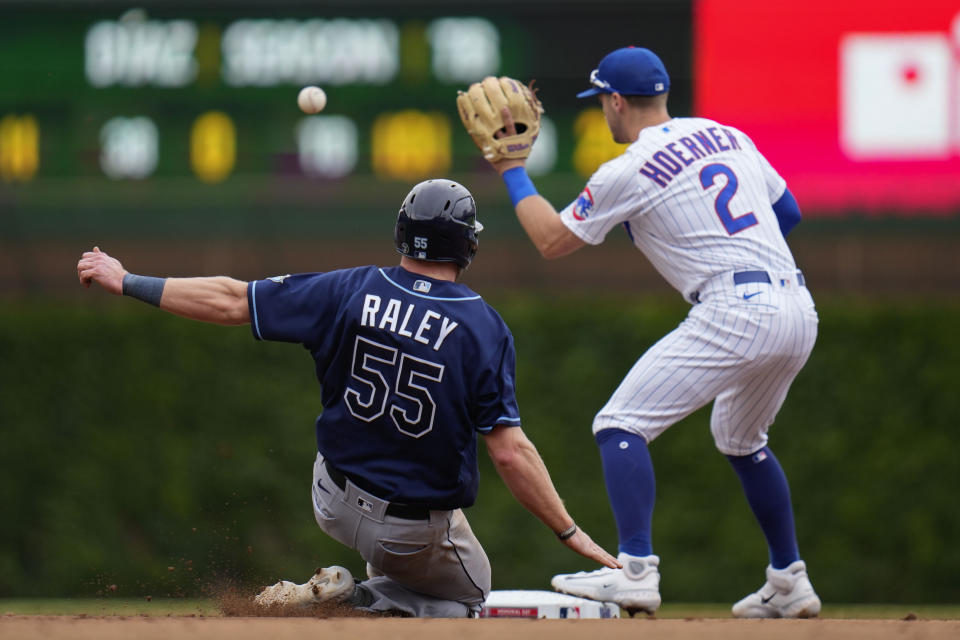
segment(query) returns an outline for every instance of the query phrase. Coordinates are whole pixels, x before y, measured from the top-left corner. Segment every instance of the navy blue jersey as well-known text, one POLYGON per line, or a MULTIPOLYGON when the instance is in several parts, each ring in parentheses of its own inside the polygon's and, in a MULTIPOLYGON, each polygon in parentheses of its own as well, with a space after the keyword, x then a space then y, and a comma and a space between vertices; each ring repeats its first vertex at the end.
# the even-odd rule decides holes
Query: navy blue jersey
POLYGON ((481 297, 462 284, 419 276, 400 267, 382 268, 367 266, 324 273, 291 275, 252 282, 247 287, 252 329, 257 339, 301 343, 312 354, 322 389, 323 412, 316 421, 317 446, 322 455, 364 489, 386 500, 427 506, 434 509, 451 509, 473 505, 478 487, 476 432, 487 432, 497 425, 520 425, 515 393, 515 353, 512 335, 499 315, 481 297))

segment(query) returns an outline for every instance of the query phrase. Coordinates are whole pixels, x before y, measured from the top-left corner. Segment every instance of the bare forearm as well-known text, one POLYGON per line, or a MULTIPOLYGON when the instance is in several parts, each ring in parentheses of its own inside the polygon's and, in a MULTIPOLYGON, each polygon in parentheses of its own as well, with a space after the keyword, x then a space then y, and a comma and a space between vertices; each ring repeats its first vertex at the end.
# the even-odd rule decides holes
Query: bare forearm
POLYGON ((82 284, 87 288, 95 283, 114 295, 126 295, 159 307, 169 312, 191 319, 226 325, 246 324, 250 321, 246 294, 247 283, 224 276, 188 278, 159 278, 139 276, 129 273, 117 259, 94 247, 92 251, 84 252, 77 264, 77 273, 82 284))
POLYGON ((249 323, 250 319, 246 295, 247 283, 224 276, 181 278, 167 278, 159 306, 168 312, 191 319, 225 325, 237 325, 249 323))
POLYGON ((551 259, 562 257, 571 253, 584 244, 566 228, 552 204, 543 197, 538 194, 523 198, 515 207, 517 217, 528 236, 544 258, 551 259))
POLYGON ((522 505, 554 532, 566 530, 574 521, 566 510, 555 488, 544 464, 533 444, 527 440, 519 444, 511 456, 501 459, 494 458, 494 465, 502 479, 516 499, 522 505))
POLYGON ((519 427, 509 427, 497 425, 485 438, 488 452, 499 474, 511 492, 520 503, 557 534, 562 543, 579 554, 612 568, 620 566, 615 558, 599 546, 581 529, 576 526, 563 504, 536 449, 519 427))
POLYGON ((552 203, 536 192, 534 185, 527 175, 522 161, 514 160, 505 160, 494 164, 495 168, 504 179, 518 218, 526 233, 542 256, 548 259, 558 258, 569 254, 583 246, 584 242, 565 226, 552 203))

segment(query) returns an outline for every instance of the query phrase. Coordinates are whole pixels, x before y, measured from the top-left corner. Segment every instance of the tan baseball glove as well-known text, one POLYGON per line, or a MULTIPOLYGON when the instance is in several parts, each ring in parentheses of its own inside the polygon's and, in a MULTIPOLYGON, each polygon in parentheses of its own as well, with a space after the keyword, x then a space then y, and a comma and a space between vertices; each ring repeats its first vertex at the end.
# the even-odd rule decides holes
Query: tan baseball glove
POLYGON ((540 116, 543 112, 542 105, 532 89, 511 78, 487 76, 482 82, 472 84, 466 92, 458 91, 457 103, 460 116, 464 126, 476 145, 482 152, 485 159, 492 163, 504 159, 528 158, 540 129, 540 116), (509 111, 509 118, 505 121, 502 110, 505 106, 509 111), (510 131, 511 119, 516 133, 510 131))

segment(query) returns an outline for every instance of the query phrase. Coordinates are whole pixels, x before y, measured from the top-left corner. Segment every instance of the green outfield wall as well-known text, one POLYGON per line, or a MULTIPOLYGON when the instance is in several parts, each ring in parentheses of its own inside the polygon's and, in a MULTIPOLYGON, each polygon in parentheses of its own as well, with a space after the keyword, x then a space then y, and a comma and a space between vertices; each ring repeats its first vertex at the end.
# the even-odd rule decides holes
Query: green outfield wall
MULTIPOLYGON (((321 409, 310 356, 295 345, 255 343, 247 328, 223 328, 186 321, 134 302, 101 295, 59 304, 4 300, 0 325, 0 597, 73 596, 197 596, 232 584, 248 590, 283 577, 303 582, 318 565, 341 564, 362 575, 363 565, 354 553, 325 538, 313 521, 308 490, 314 449, 313 418, 321 409)), ((960 458, 956 446, 960 396, 960 301, 820 299, 820 340, 771 431, 771 444, 791 479, 801 550, 824 602, 954 603, 960 600, 960 509, 955 495, 960 484, 960 458)), ((616 534, 590 429, 591 418, 633 362, 648 346, 682 320, 687 307, 675 299, 526 296, 491 298, 515 333, 518 358, 518 392, 525 430, 538 447, 571 513, 595 539, 615 552, 616 534)), ((766 548, 727 461, 713 449, 706 408, 671 429, 651 446, 658 481, 653 543, 662 560, 664 601, 732 602, 762 584, 766 548)), ((548 588, 552 573, 591 568, 513 501, 483 454, 480 500, 467 514, 493 562, 495 588, 548 588)))

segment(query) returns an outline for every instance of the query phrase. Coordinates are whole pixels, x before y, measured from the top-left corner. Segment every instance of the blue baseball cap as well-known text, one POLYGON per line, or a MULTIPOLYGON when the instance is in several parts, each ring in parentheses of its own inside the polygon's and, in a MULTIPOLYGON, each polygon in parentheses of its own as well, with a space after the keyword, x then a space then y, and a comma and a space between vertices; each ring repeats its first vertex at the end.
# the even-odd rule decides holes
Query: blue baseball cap
POLYGON ((626 47, 615 50, 604 57, 590 75, 590 81, 593 87, 577 94, 577 98, 584 98, 603 93, 618 93, 622 95, 635 95, 650 96, 662 94, 669 90, 670 83, 669 76, 660 58, 649 49, 638 47, 626 47))

